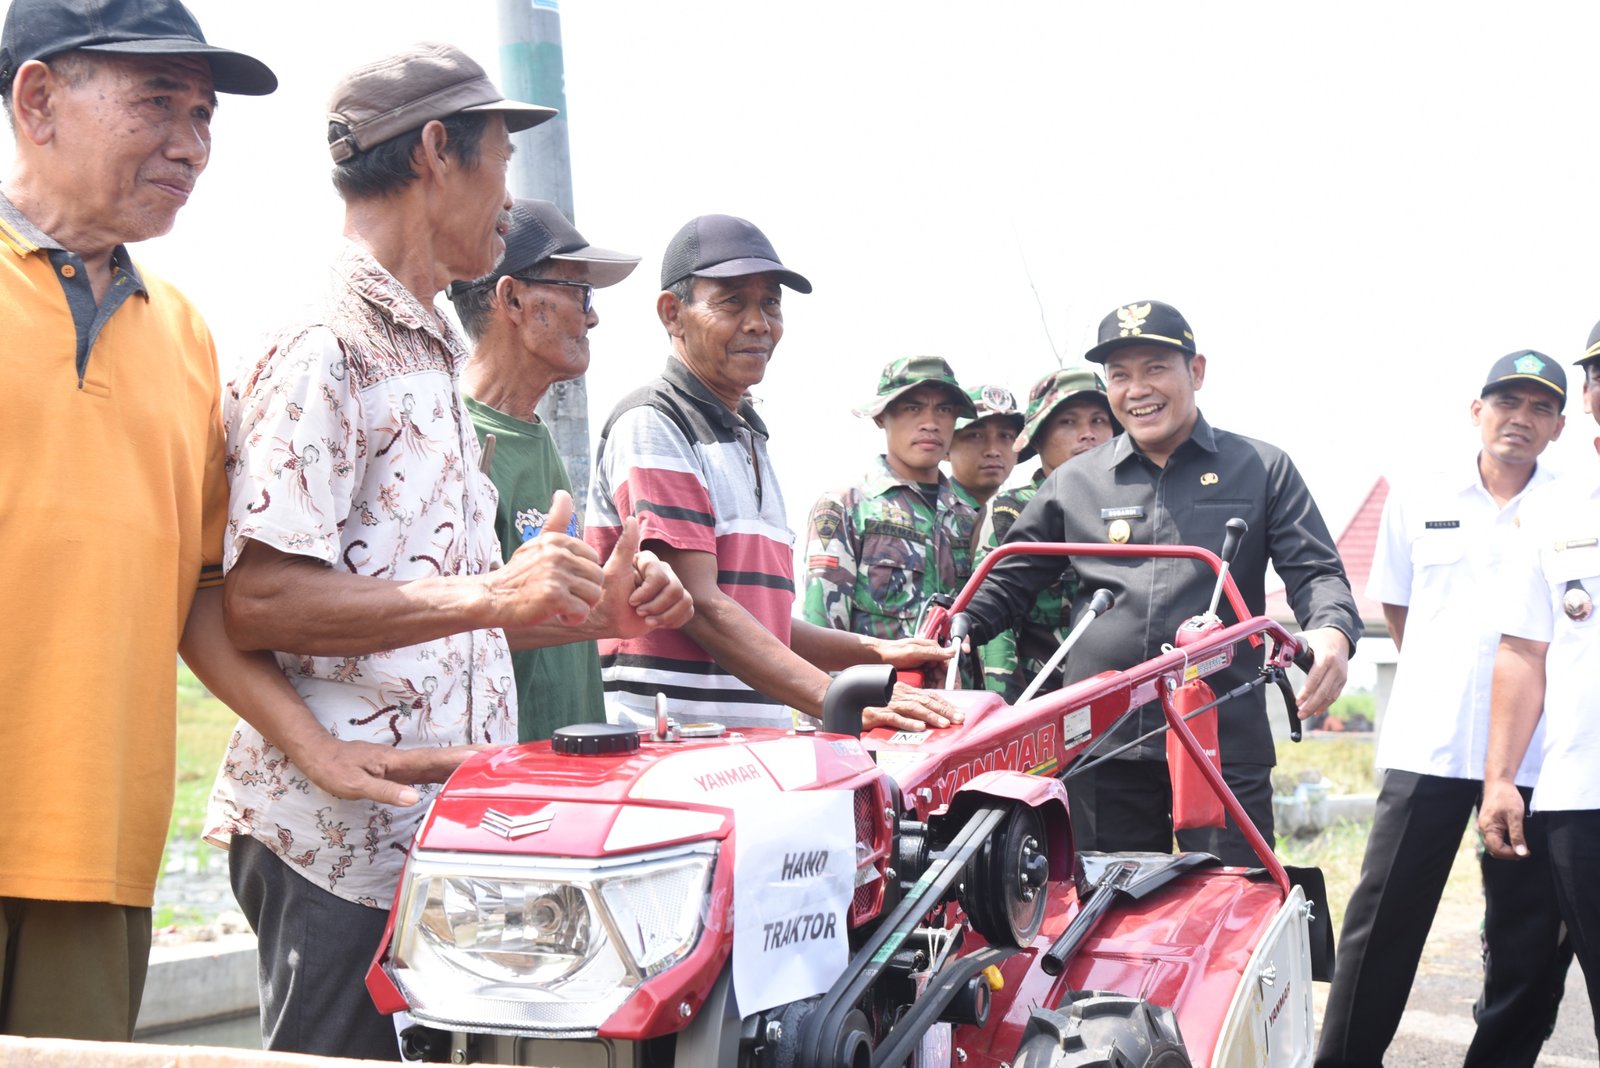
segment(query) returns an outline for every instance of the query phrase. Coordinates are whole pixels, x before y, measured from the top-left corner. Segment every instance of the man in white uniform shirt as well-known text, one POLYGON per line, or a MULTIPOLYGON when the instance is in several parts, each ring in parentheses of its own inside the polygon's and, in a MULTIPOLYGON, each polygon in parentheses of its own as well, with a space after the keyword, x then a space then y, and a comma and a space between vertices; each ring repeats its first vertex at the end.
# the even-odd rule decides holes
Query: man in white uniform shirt
MULTIPOLYGON (((1367 593, 1381 602, 1392 637, 1403 653, 1379 740, 1376 765, 1385 771, 1359 882, 1346 909, 1316 1065, 1379 1067, 1401 1018, 1431 922, 1472 811, 1480 800, 1489 729, 1489 690, 1501 628, 1489 597, 1526 493, 1553 479, 1537 458, 1562 430, 1566 380, 1559 363, 1540 353, 1521 349, 1497 360, 1470 411, 1483 442, 1469 474, 1466 464, 1390 494, 1385 504, 1367 593)), ((1482 866, 1486 901, 1484 986, 1474 1012, 1478 1027, 1463 1064, 1487 1068, 1534 1064, 1558 1008, 1569 954, 1563 947, 1551 875, 1547 864, 1517 864, 1485 855, 1482 866)), ((1515 773, 1515 784, 1527 792, 1539 773, 1536 749, 1515 773)))
MULTIPOLYGON (((1491 700, 1492 714, 1480 823, 1487 847, 1497 856, 1532 862, 1544 856, 1552 872, 1558 904, 1581 966, 1600 1039, 1600 835, 1600 633, 1594 598, 1600 595, 1600 473, 1591 467, 1532 494, 1523 507, 1520 535, 1503 568, 1503 583, 1493 592, 1502 636, 1496 657, 1491 700), (1534 815, 1524 818, 1524 801, 1512 775, 1525 752, 1542 753, 1543 763, 1531 805, 1534 815), (1543 841, 1528 829, 1536 820, 1543 823, 1543 841)), ((1585 407, 1600 423, 1600 326, 1596 325, 1583 358, 1585 407)))

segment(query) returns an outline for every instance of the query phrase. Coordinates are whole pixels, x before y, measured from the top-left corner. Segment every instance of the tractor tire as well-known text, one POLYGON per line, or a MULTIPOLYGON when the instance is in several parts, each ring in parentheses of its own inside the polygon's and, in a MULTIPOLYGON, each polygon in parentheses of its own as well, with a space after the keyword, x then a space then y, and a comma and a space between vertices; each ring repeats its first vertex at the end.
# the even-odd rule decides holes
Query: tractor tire
POLYGON ((1057 1010, 1037 1009, 1033 1012, 1017 1054, 1012 1061, 1013 1068, 1192 1068, 1172 1010, 1135 998, 1109 993, 1089 991, 1077 994, 1057 1010))

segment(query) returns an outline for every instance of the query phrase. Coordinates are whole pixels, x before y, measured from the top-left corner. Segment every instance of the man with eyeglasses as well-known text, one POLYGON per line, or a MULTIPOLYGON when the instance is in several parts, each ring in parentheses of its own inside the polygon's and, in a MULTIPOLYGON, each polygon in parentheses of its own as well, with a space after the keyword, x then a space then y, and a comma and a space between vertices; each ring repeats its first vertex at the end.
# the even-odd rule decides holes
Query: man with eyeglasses
MULTIPOLYGON (((521 198, 513 203, 506 255, 494 271, 472 282, 455 282, 447 292, 475 350, 462 375, 462 390, 500 498, 495 526, 507 561, 521 544, 542 534, 556 491, 571 493, 571 483, 548 426, 535 411, 552 385, 584 375, 591 361, 589 333, 600 321, 593 307, 594 290, 622 282, 637 266, 640 257, 591 246, 553 203, 521 198)), ((561 726, 605 720, 604 696, 596 638, 637 637, 658 626, 681 627, 693 614, 693 603, 670 568, 652 553, 623 546, 607 560, 600 600, 583 624, 573 627, 542 627, 512 638, 520 741, 547 739, 561 726)), ((575 515, 564 532, 577 537, 580 527, 575 515)))

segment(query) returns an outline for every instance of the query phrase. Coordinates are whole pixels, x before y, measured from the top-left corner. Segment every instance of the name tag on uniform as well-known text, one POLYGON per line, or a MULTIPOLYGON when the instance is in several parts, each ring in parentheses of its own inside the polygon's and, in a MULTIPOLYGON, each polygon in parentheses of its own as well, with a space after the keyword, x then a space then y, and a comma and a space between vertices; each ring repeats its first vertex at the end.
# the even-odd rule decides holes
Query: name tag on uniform
POLYGON ((1127 506, 1125 507, 1101 508, 1100 513, 1102 520, 1127 519, 1142 519, 1146 517, 1145 509, 1141 506, 1127 506))
POLYGON ((1424 522, 1425 529, 1430 530, 1457 529, 1461 525, 1459 520, 1433 520, 1424 522))
POLYGON ((1573 549, 1588 548, 1600 545, 1600 538, 1590 537, 1591 538, 1576 539, 1564 541, 1557 541, 1554 546, 1555 551, 1559 552, 1573 549))

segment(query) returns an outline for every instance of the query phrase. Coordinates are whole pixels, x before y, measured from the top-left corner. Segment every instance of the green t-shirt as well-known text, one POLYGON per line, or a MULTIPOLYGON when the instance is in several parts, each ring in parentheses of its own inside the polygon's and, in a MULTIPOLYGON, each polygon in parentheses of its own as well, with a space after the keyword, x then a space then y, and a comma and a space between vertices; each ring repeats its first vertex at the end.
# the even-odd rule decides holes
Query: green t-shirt
MULTIPOLYGON (((525 422, 468 398, 466 402, 481 443, 486 432, 497 437, 489 476, 501 495, 495 525, 506 560, 524 542, 523 530, 540 531, 556 489, 571 491, 568 475, 545 424, 525 422)), ((599 658, 596 642, 584 641, 541 649, 512 653, 518 699, 518 739, 523 742, 546 739, 559 727, 584 722, 604 722, 605 716, 599 658)))

